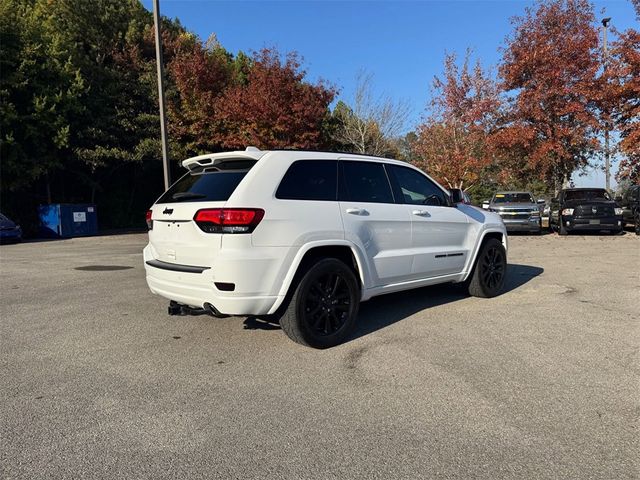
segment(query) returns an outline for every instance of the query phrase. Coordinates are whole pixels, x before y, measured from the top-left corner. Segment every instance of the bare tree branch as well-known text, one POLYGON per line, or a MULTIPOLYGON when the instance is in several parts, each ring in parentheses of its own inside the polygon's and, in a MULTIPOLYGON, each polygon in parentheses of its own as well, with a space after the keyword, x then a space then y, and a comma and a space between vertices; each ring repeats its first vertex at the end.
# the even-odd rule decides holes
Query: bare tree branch
POLYGON ((389 95, 374 96, 373 75, 361 70, 356 77, 356 88, 353 100, 353 105, 349 108, 334 111, 340 124, 333 138, 337 141, 358 153, 382 156, 389 151, 391 142, 402 133, 407 121, 410 111, 410 105, 405 101, 395 101, 389 95))

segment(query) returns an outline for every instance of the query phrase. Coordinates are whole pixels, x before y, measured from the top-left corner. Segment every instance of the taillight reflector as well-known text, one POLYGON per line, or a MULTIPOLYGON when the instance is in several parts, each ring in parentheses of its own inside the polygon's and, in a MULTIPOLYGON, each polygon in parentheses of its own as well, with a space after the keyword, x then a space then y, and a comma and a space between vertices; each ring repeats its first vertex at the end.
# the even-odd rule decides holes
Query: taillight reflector
POLYGON ((197 211, 194 217, 195 223, 204 231, 208 233, 251 233, 260 222, 264 216, 264 210, 251 208, 232 208, 228 209, 204 209, 197 211))
POLYGON ((146 222, 149 230, 153 229, 152 210, 148 210, 146 213, 146 222))

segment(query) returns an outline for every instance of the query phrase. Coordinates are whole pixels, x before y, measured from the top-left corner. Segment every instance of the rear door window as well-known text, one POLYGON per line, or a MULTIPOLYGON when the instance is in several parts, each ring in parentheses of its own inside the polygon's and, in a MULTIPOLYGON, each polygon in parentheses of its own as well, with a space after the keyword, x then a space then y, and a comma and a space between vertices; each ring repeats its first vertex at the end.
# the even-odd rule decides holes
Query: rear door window
POLYGON ((299 160, 292 164, 284 176, 276 192, 276 198, 281 199, 327 201, 335 201, 337 198, 337 161, 333 160, 299 160))
POLYGON ((394 203, 394 199, 389 181, 382 163, 367 162, 361 161, 341 161, 342 166, 343 184, 340 194, 341 200, 358 202, 381 203, 394 203))

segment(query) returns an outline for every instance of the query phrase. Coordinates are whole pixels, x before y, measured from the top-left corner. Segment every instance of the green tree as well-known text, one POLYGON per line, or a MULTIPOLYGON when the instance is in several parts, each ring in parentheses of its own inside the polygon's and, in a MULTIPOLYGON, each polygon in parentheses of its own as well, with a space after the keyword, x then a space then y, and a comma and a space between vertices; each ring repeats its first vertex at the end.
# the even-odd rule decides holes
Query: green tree
MULTIPOLYGON (((39 179, 46 179, 55 171, 63 168, 63 161, 71 152, 72 125, 69 119, 83 112, 82 97, 88 90, 86 81, 79 69, 74 65, 69 53, 69 45, 60 33, 41 28, 43 22, 47 22, 47 15, 42 4, 11 0, 3 0, 0 4, 0 155, 2 159, 2 182, 3 204, 9 194, 26 188, 39 179)), ((47 194, 50 200, 50 189, 47 194)))

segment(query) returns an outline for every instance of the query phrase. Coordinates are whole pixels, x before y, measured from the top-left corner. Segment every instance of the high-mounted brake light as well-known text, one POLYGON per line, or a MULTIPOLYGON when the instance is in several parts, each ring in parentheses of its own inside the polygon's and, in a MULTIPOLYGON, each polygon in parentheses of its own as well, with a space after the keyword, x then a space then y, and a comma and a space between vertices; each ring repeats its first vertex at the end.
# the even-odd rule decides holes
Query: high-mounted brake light
POLYGON ((149 230, 151 230, 153 229, 152 210, 148 210, 146 213, 146 222, 149 230))
POLYGON ((252 208, 228 208, 226 209, 203 209, 196 212, 194 220, 201 230, 208 233, 251 233, 260 222, 264 216, 264 210, 252 208))

